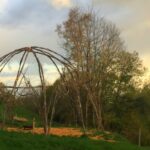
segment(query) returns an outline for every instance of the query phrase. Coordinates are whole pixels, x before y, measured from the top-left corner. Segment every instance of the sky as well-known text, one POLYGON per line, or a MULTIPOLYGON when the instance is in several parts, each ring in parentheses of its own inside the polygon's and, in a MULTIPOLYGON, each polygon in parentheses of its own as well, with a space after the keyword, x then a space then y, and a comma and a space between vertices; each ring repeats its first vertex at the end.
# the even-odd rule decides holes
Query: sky
MULTIPOLYGON (((0 57, 7 53, 11 51, 22 47, 31 46, 40 46, 52 49, 56 51, 61 53, 61 51, 59 43, 59 39, 55 31, 56 25, 61 23, 65 20, 70 9, 75 6, 79 6, 85 8, 92 6, 96 11, 98 16, 102 16, 116 24, 116 26, 121 30, 121 36, 125 43, 127 50, 132 51, 137 51, 142 59, 145 66, 150 69, 150 0, 0 0, 0 57)), ((7 66, 2 76, 0 76, 0 80, 7 82, 11 82, 11 81, 14 76, 13 72, 16 72, 17 63, 14 61, 11 66, 7 66)), ((53 75, 56 71, 51 65, 51 72, 53 75)), ((35 80, 35 77, 32 73, 32 75, 35 80)), ((44 65, 48 68, 47 64, 44 65)))

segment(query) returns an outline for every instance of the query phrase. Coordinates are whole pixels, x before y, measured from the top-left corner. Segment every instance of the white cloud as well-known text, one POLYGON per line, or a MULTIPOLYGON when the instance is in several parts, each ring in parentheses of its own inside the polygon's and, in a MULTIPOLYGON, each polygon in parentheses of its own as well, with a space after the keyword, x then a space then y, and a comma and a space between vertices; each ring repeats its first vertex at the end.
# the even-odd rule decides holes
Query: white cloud
POLYGON ((71 0, 49 0, 49 1, 54 7, 59 9, 62 8, 71 7, 72 5, 72 4, 71 0))
MULTIPOLYGON (((15 80, 19 65, 17 62, 14 62, 14 63, 6 65, 6 66, 2 72, 1 71, 0 78, 0 82, 2 82, 7 85, 13 85, 13 84, 15 80)), ((53 64, 48 64, 44 63, 43 66, 44 71, 45 79, 48 84, 53 84, 60 76, 56 68, 53 64)), ((35 85, 39 85, 40 83, 40 79, 38 73, 38 71, 36 67, 36 64, 25 64, 24 69, 24 71, 28 71, 26 72, 26 76, 31 82, 31 84, 35 86, 35 85)), ((62 73, 62 67, 59 63, 58 66, 58 67, 62 73)))
POLYGON ((2 82, 7 85, 11 85, 9 86, 13 85, 13 81, 15 81, 15 76, 9 76, 7 77, 0 77, 0 82, 2 82))
MULTIPOLYGON (((45 76, 46 81, 50 84, 53 84, 60 76, 60 74, 59 74, 57 69, 54 65, 50 64, 52 65, 44 64, 45 76)), ((62 65, 58 64, 57 66, 59 69, 61 73, 62 71, 62 65)))
POLYGON ((7 1, 8 0, 0 0, 0 13, 2 13, 6 5, 7 1))
MULTIPOLYGON (((3 70, 1 74, 13 74, 17 73, 19 67, 19 63, 15 62, 11 62, 13 63, 8 63, 3 70)), ((24 69, 26 70, 28 66, 28 64, 25 64, 24 69)))

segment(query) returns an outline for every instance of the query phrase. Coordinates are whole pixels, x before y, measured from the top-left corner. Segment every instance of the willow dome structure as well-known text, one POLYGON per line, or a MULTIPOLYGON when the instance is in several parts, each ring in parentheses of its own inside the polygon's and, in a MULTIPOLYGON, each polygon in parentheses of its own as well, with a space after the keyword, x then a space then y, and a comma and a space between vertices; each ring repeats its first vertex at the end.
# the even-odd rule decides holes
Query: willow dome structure
POLYGON ((42 63, 40 59, 40 55, 43 56, 47 57, 50 62, 48 62, 54 65, 57 70, 60 76, 62 76, 62 74, 61 70, 58 65, 58 63, 65 67, 68 70, 72 68, 72 65, 69 60, 60 54, 54 51, 47 48, 33 46, 31 47, 26 47, 15 50, 1 57, 0 58, 0 72, 1 74, 3 70, 8 63, 16 56, 20 54, 21 54, 19 62, 19 67, 17 73, 16 79, 13 86, 9 86, 9 88, 16 88, 17 86, 18 81, 20 77, 23 72, 24 68, 30 53, 32 53, 34 58, 35 58, 38 68, 39 75, 41 83, 41 86, 44 87, 45 83, 45 81, 43 67, 42 63))
MULTIPOLYGON (((32 54, 38 67, 38 75, 40 79, 40 83, 41 83, 39 87, 40 87, 43 94, 44 108, 43 113, 44 111, 44 130, 47 135, 48 129, 48 117, 47 113, 46 91, 46 87, 44 71, 42 63, 42 60, 39 58, 42 56, 46 57, 50 62, 56 69, 60 76, 60 77, 64 77, 63 76, 62 72, 58 65, 58 63, 60 64, 68 70, 68 71, 71 70, 72 66, 72 65, 67 58, 56 52, 47 48, 33 46, 31 47, 26 47, 15 50, 1 57, 0 58, 0 76, 6 66, 10 61, 14 59, 15 56, 19 56, 20 58, 16 59, 19 60, 19 65, 17 71, 17 73, 12 86, 7 86, 6 84, 5 88, 7 88, 10 90, 11 94, 16 95, 16 91, 20 88, 22 88, 21 85, 22 80, 21 77, 24 76, 24 69, 27 62, 29 56, 32 54)), ((25 88, 29 88, 27 85, 25 88)))

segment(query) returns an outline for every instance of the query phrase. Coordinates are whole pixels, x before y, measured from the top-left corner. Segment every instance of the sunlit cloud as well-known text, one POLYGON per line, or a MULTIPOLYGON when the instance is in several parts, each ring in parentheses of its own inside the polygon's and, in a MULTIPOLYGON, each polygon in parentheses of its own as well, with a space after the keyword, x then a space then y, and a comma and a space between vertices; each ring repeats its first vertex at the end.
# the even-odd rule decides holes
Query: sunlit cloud
MULTIPOLYGON (((4 69, 0 75, 0 83, 2 80, 4 84, 7 84, 12 85, 14 82, 16 78, 17 70, 18 72, 19 64, 15 62, 14 63, 7 65, 4 69)), ((34 64, 25 64, 24 68, 23 73, 31 83, 33 85, 39 85, 40 83, 40 79, 38 71, 38 68, 34 66, 36 66, 36 64, 32 63, 34 64)), ((60 74, 59 74, 57 69, 54 65, 50 64, 48 64, 44 63, 43 66, 44 73, 45 79, 48 85, 49 84, 53 84, 60 76, 60 74)), ((60 65, 56 66, 58 67, 61 72, 62 72, 62 66, 60 65)), ((22 75, 21 76, 22 78, 22 75)))
MULTIPOLYGON (((50 64, 44 64, 44 67, 43 67, 45 71, 45 77, 46 81, 50 84, 53 84, 60 76, 60 75, 57 69, 53 64, 49 65, 50 64)), ((59 68, 60 72, 62 72, 62 64, 61 66, 60 64, 56 66, 59 68)))
POLYGON ((0 13, 4 13, 3 12, 6 6, 7 2, 7 0, 0 0, 0 13))
POLYGON ((15 81, 15 76, 10 76, 6 77, 0 77, 0 82, 2 82, 7 85, 13 85, 14 82, 12 81, 15 81))
POLYGON ((56 8, 60 8, 58 9, 63 8, 69 7, 67 8, 69 8, 73 5, 71 0, 49 0, 49 1, 52 5, 53 6, 56 8))
MULTIPOLYGON (((16 62, 12 62, 14 63, 8 63, 10 64, 6 65, 2 72, 2 76, 4 74, 12 74, 17 73, 19 66, 20 65, 16 62)), ((25 64, 24 69, 27 69, 28 65, 29 64, 25 64)))

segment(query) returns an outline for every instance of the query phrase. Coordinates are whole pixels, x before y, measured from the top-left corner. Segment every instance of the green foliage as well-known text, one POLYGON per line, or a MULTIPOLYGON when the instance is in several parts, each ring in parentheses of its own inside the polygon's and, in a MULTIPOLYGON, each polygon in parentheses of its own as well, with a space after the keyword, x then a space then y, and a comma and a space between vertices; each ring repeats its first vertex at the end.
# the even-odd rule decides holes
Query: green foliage
POLYGON ((133 142, 137 144, 138 144, 139 129, 141 129, 142 134, 141 137, 141 141, 142 145, 150 145, 150 137, 148 133, 150 133, 150 116, 149 118, 150 112, 150 90, 149 86, 145 86, 142 90, 143 91, 133 89, 127 90, 129 91, 119 97, 117 101, 115 100, 108 108, 108 104, 106 107, 106 111, 107 110, 104 116, 105 126, 107 130, 110 130, 119 132, 124 135, 133 142))

